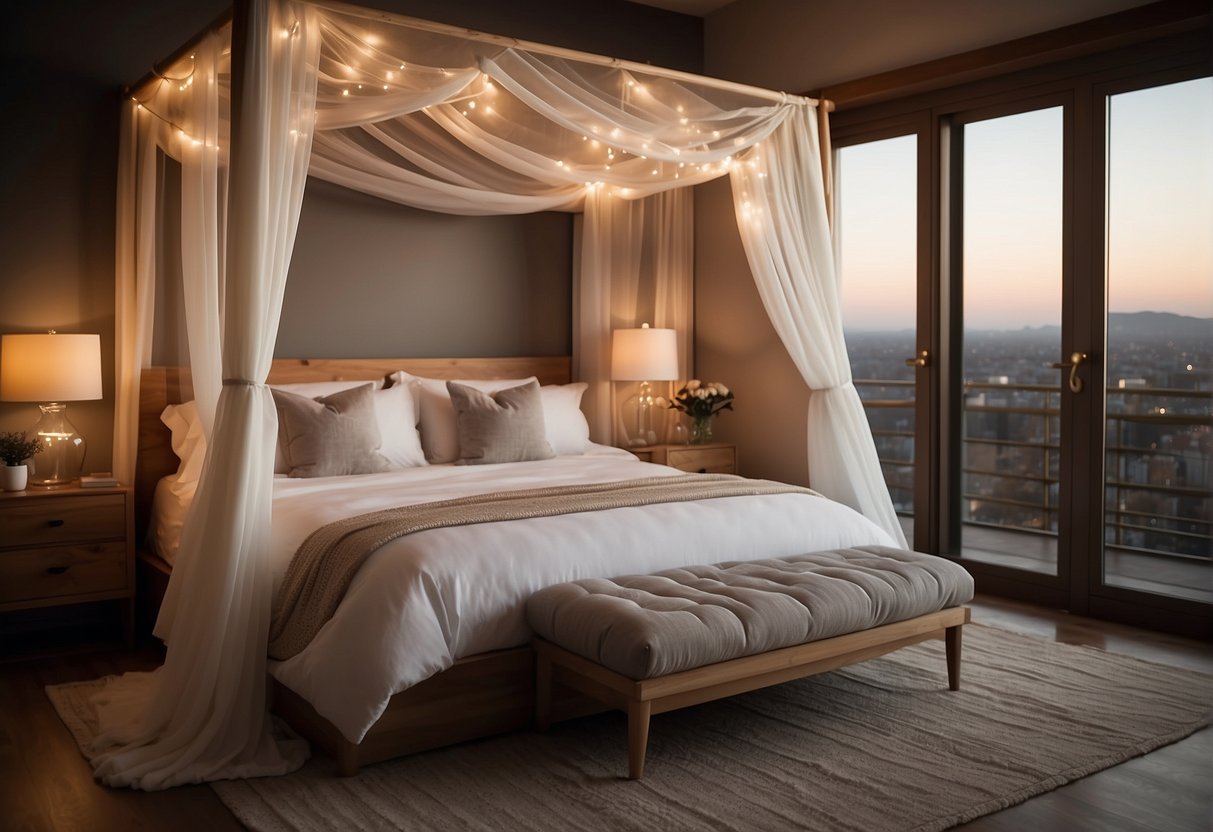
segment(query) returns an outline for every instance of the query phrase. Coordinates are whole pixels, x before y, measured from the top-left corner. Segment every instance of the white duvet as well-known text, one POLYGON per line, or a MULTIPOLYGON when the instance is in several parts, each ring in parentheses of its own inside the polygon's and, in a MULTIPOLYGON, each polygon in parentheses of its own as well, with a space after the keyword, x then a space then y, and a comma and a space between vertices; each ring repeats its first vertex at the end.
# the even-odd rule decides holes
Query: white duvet
MULTIPOLYGON (((652 572, 679 566, 784 556, 847 546, 871 544, 896 545, 886 533, 851 509, 829 500, 797 494, 710 499, 432 530, 409 535, 385 545, 366 560, 337 611, 305 650, 288 660, 270 663, 270 673, 308 701, 350 741, 359 742, 394 694, 451 666, 460 657, 525 644, 530 636, 524 613, 525 598, 541 587, 570 580, 652 572)), ((273 512, 275 585, 280 581, 295 550, 312 531, 333 520, 386 508, 495 491, 681 474, 675 469, 643 463, 625 451, 597 446, 590 453, 533 462, 471 466, 435 465, 375 475, 275 481, 273 512)), ((167 489, 160 489, 157 501, 163 528, 173 525, 167 489)))

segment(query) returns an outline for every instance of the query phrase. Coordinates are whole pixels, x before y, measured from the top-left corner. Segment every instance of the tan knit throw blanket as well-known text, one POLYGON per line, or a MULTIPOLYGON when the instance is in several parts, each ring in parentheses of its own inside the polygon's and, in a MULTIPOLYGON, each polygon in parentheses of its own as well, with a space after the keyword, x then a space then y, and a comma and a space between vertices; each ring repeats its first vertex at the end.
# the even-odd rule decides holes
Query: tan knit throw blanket
POLYGON ((379 547, 401 536, 431 529, 663 503, 726 497, 788 493, 820 494, 802 487, 723 474, 691 474, 591 484, 498 492, 382 510, 336 521, 317 529, 303 543, 294 556, 274 600, 268 653, 273 659, 285 660, 302 651, 331 617, 364 560, 379 547))

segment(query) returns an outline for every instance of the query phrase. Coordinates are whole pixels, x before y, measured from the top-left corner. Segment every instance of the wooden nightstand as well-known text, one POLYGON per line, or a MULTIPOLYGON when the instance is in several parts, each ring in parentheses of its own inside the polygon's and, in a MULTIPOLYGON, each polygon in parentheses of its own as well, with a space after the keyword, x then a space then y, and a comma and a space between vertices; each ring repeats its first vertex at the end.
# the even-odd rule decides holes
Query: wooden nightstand
MULTIPOLYGON (((121 608, 123 638, 128 647, 134 645, 135 555, 132 491, 127 487, 91 488, 70 487, 58 489, 0 493, 0 614, 112 600, 121 608)), ((5 647, 3 653, 21 652, 5 647)))
POLYGON ((626 449, 643 461, 667 465, 690 473, 716 473, 737 474, 736 446, 729 444, 711 443, 699 445, 659 445, 626 449))

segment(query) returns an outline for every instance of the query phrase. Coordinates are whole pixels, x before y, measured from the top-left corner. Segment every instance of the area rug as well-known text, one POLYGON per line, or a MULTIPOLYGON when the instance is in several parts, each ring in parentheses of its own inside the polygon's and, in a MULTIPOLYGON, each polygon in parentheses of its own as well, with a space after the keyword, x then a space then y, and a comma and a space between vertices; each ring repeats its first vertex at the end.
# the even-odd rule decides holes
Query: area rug
MULTIPOLYGON (((524 732, 451 747, 367 767, 355 778, 337 778, 332 761, 321 755, 292 775, 211 784, 217 794, 245 825, 255 830, 647 830, 940 830, 998 810, 1182 738, 1209 724, 1213 676, 971 624, 965 628, 961 691, 947 691, 943 645, 932 641, 845 669, 653 718, 644 780, 628 782, 625 720, 615 713, 558 724, 547 734, 524 732)), ((56 708, 83 748, 93 732, 88 697, 98 681, 46 688, 56 708)))

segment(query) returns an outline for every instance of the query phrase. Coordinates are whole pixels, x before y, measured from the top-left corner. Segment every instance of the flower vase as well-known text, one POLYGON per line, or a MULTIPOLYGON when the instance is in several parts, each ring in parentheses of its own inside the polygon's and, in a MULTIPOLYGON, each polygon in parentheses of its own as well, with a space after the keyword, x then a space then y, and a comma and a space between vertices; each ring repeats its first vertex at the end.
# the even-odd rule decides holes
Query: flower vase
POLYGON ((690 433, 690 444, 706 444, 713 441, 712 415, 706 415, 693 417, 690 433))

